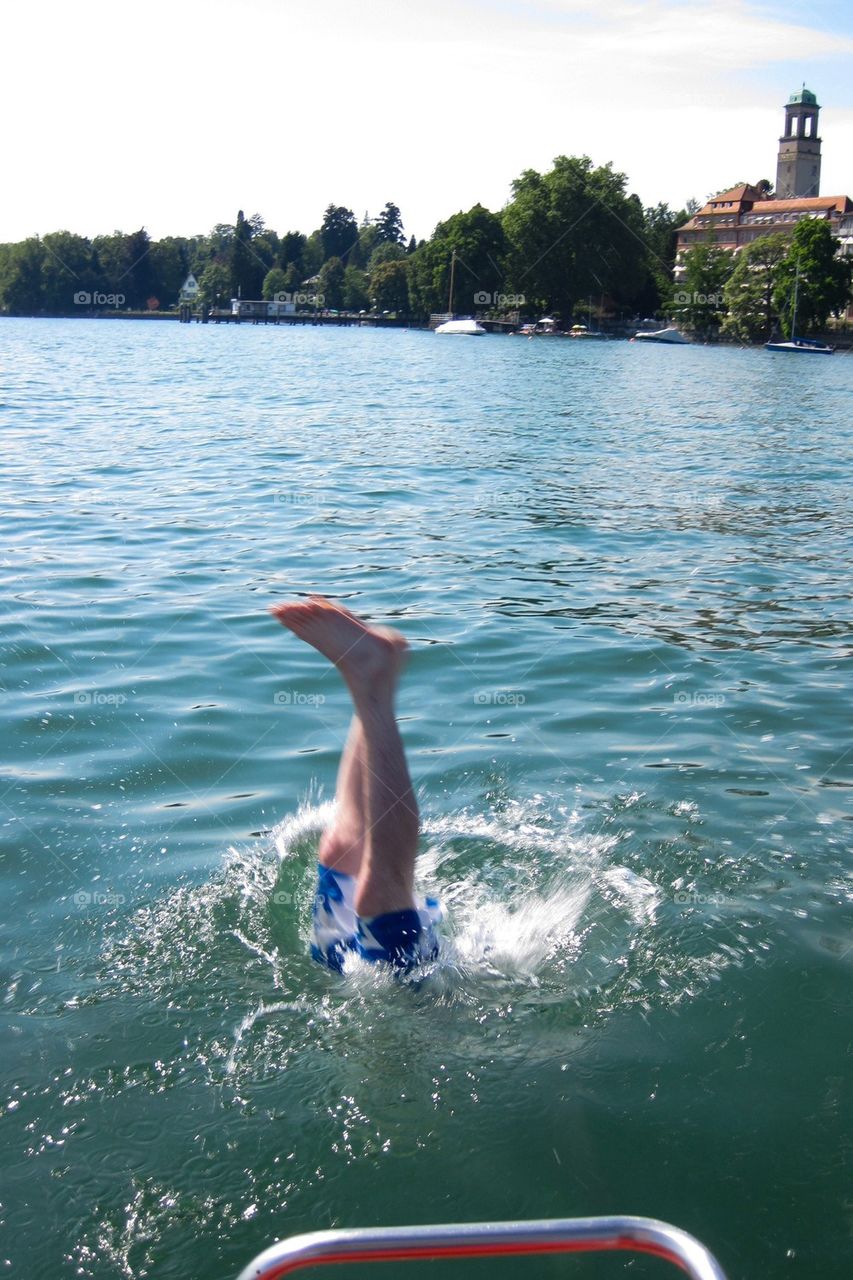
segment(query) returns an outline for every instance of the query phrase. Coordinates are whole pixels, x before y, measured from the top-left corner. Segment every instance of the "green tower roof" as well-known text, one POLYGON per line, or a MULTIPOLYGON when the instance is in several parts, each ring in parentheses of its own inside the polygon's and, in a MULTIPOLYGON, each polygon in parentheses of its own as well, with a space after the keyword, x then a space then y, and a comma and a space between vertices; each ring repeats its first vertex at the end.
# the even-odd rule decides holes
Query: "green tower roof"
POLYGON ((798 104, 817 106, 817 99, 815 94, 803 85, 801 90, 792 94, 788 100, 789 105, 798 104))

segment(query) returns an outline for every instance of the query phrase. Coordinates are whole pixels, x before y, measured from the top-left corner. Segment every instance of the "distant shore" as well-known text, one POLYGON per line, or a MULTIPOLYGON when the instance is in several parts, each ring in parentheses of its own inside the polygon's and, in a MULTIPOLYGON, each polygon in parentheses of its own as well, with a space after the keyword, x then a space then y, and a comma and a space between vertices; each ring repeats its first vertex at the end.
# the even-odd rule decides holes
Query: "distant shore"
MULTIPOLYGON (((207 323, 214 326, 238 323, 243 326, 262 326, 361 327, 378 329, 391 328, 430 332, 430 326, 426 322, 381 316, 329 315, 300 315, 275 318, 244 317, 237 321, 223 315, 218 318, 211 316, 207 323)), ((168 311, 105 311, 49 316, 14 316, 0 312, 0 319, 23 319, 34 320, 57 319, 136 320, 180 322, 180 313, 168 311)), ((762 349, 764 341, 748 344, 726 335, 711 336, 692 336, 688 345, 734 347, 745 349, 762 349)), ((819 334, 811 335, 834 346, 839 353, 846 353, 853 350, 853 332, 829 330, 819 334)), ((613 341, 631 340, 638 326, 634 325, 621 325, 605 333, 607 339, 613 341)), ((568 333, 558 332, 552 335, 535 335, 535 341, 550 341, 568 338, 568 333)), ((511 329, 496 326, 491 332, 508 336, 513 332, 517 337, 517 329, 511 329)), ((192 324, 201 324, 201 320, 194 316, 192 324)), ((485 319, 484 323, 487 327, 491 322, 485 319)))

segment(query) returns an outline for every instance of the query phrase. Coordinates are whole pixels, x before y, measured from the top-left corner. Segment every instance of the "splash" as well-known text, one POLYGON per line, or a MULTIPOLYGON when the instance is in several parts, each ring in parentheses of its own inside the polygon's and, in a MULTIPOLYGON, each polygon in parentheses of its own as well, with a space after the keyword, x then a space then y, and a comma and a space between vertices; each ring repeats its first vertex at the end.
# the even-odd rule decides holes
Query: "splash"
POLYGON ((718 907, 712 922, 674 903, 673 887, 682 884, 683 850, 658 855, 657 866, 628 830, 585 830, 590 819, 538 795, 525 802, 505 799, 488 810, 425 816, 417 889, 440 899, 445 911, 438 958, 418 970, 409 984, 352 956, 342 980, 317 966, 308 955, 318 836, 333 814, 333 805, 309 799, 261 840, 227 851, 221 872, 201 884, 186 885, 135 913, 124 936, 118 934, 105 945, 97 998, 134 996, 157 1008, 190 1012, 195 1039, 158 1076, 158 1089, 179 1081, 188 1061, 219 1080, 261 1079, 287 1069, 314 1052, 350 1053, 352 1036, 384 1035, 395 1016, 409 1037, 423 1014, 436 1044, 481 1027, 510 1007, 531 1017, 559 1017, 565 1027, 587 1026, 638 1003, 643 1009, 690 998, 757 945, 744 918, 728 922, 718 907), (457 1010, 443 1024, 441 1010, 457 1010))

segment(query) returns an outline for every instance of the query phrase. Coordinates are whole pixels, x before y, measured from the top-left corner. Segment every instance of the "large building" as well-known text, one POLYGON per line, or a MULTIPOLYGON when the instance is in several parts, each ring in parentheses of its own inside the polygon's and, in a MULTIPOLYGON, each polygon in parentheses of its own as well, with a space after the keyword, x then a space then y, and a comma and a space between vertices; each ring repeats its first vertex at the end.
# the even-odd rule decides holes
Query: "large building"
POLYGON ((746 184, 712 197, 678 232, 675 279, 679 280, 684 274, 683 253, 699 243, 710 243, 735 252, 759 237, 777 233, 791 234, 797 222, 806 217, 827 219, 832 232, 841 242, 841 253, 853 256, 853 202, 847 195, 820 197, 821 140, 818 134, 819 106, 815 95, 803 86, 801 91, 792 95, 785 107, 785 128, 779 143, 775 196, 769 197, 765 189, 746 184))

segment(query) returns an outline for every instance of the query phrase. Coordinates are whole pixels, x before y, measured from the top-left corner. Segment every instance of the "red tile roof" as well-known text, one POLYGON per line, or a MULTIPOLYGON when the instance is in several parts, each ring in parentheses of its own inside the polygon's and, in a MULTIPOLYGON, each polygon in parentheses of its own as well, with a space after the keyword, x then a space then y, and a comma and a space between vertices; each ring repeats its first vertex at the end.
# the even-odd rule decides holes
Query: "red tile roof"
POLYGON ((842 213, 849 212, 853 206, 849 196, 828 196, 826 197, 804 197, 781 200, 772 199, 753 202, 750 212, 756 214, 767 214, 813 210, 814 211, 836 209, 842 213))
MULTIPOLYGON (((821 197, 804 197, 782 200, 772 199, 751 201, 746 199, 739 205, 724 209, 716 208, 709 202, 678 230, 696 229, 696 218, 716 219, 746 215, 772 216, 795 212, 827 212, 834 210, 841 214, 853 213, 853 200, 845 195, 821 197)), ((731 195, 743 188, 737 188, 732 192, 722 194, 731 195)), ((723 197, 715 197, 716 201, 723 197)))
POLYGON ((759 197, 760 193, 757 188, 749 184, 743 184, 737 187, 710 197, 707 203, 708 205, 723 202, 735 203, 745 200, 753 200, 759 197))

